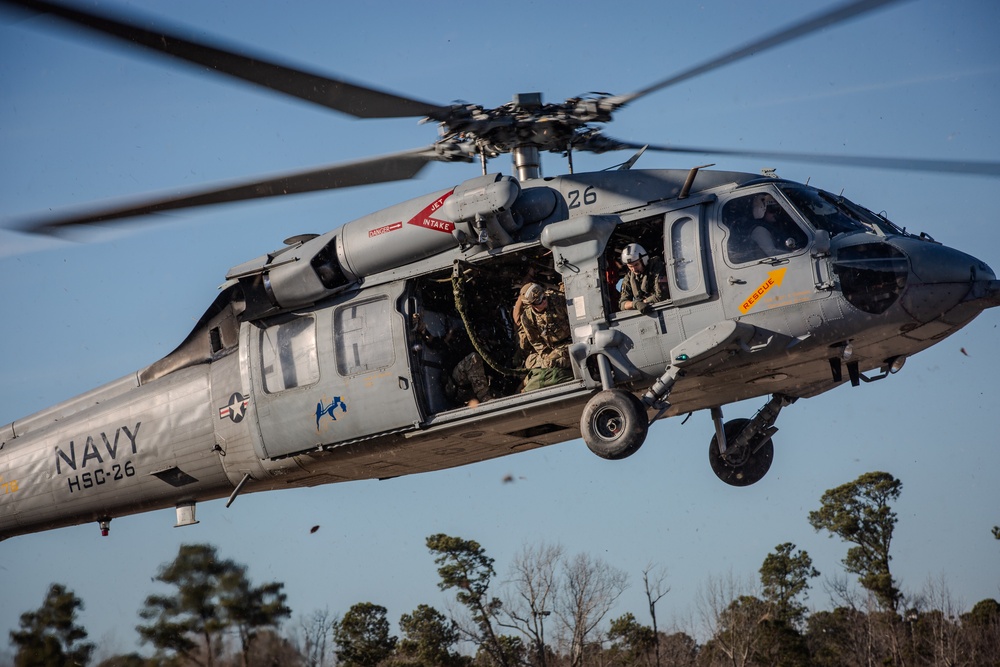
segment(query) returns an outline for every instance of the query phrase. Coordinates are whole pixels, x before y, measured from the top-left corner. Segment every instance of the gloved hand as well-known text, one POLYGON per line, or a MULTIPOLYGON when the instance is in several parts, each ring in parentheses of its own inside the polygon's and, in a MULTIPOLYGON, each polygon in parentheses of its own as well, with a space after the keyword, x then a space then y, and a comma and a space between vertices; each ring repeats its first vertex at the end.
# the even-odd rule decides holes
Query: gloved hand
POLYGON ((635 300, 635 308, 639 313, 645 314, 649 312, 652 308, 650 304, 643 300, 635 300))

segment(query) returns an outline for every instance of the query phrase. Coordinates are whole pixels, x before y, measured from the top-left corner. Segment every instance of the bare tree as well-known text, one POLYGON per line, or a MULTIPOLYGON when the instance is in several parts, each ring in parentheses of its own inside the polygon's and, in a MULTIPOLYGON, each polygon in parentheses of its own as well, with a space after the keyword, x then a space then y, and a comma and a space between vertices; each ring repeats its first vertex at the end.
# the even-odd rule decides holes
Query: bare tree
POLYGON ((827 665, 870 667, 879 664, 885 650, 880 641, 878 604, 873 593, 866 591, 862 595, 843 574, 825 579, 824 587, 829 594, 832 610, 815 612, 808 618, 806 638, 815 665, 827 665))
POLYGON ((538 654, 538 664, 543 667, 547 664, 544 628, 545 620, 554 611, 559 587, 559 566, 564 557, 564 548, 560 545, 548 545, 543 543, 537 546, 525 544, 511 563, 508 580, 504 584, 507 592, 503 612, 509 621, 505 626, 517 628, 531 641, 531 651, 538 654))
POLYGON ((595 633, 599 625, 628 585, 626 574, 601 560, 592 558, 586 554, 580 554, 571 559, 563 561, 564 583, 559 592, 556 612, 568 641, 571 667, 577 667, 582 664, 586 643, 595 633))
POLYGON ((313 611, 311 616, 301 616, 296 634, 296 644, 304 659, 306 667, 327 667, 332 664, 333 652, 329 650, 333 624, 339 622, 339 618, 332 618, 328 608, 313 611))
POLYGON ((667 574, 665 568, 659 566, 655 567, 650 562, 643 571, 643 581, 650 614, 655 641, 655 666, 660 667, 661 663, 661 644, 656 615, 656 604, 670 591, 670 587, 666 585, 667 574))
POLYGON ((743 667, 752 663, 760 641, 759 624, 767 616, 767 605, 755 595, 756 591, 748 580, 737 578, 731 571, 726 577, 711 577, 699 591, 697 606, 706 633, 711 637, 703 649, 710 657, 714 654, 723 662, 738 667, 743 667))
POLYGON ((964 657, 970 654, 972 648, 968 643, 966 633, 962 632, 960 621, 961 608, 952 597, 947 583, 943 575, 937 579, 928 579, 919 601, 906 611, 902 619, 906 625, 907 643, 913 664, 942 665, 958 665, 965 663, 964 657))

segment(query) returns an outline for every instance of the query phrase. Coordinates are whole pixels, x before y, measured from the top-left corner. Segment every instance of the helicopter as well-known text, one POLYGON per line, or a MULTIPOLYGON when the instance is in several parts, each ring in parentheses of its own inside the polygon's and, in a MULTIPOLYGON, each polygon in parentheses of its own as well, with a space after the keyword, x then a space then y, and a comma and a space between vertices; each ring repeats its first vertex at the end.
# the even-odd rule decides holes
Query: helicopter
MULTIPOLYGON (((798 399, 886 377, 913 355, 962 327, 998 300, 996 276, 982 261, 904 229, 839 195, 771 176, 695 168, 647 171, 633 168, 643 150, 683 150, 612 140, 595 127, 629 104, 685 78, 887 3, 853 2, 630 95, 594 95, 551 105, 532 92, 494 110, 467 104, 433 105, 306 73, 44 1, 11 3, 57 16, 348 114, 370 117, 415 116, 438 122, 440 139, 430 147, 311 171, 32 223, 40 231, 120 219, 176 208, 411 178, 430 162, 481 161, 484 175, 353 220, 328 233, 291 238, 284 247, 230 269, 221 292, 186 340, 168 356, 137 373, 4 427, 2 450, 5 489, 0 538, 94 520, 106 531, 113 516, 176 506, 179 525, 194 523, 195 503, 250 492, 357 479, 383 478, 452 467, 581 437, 598 456, 619 460, 637 451, 654 420, 709 409, 715 429, 708 448, 713 469, 723 481, 738 486, 756 483, 771 465, 778 412, 798 399), (509 308, 528 273, 564 296, 573 330, 573 381, 522 393, 509 308), (670 296, 645 313, 621 312, 614 297, 622 248, 639 242, 669 266, 670 296), (441 342, 451 330, 464 332, 456 350, 474 350, 498 376, 498 396, 477 405, 456 402, 444 388, 456 351, 441 342), (747 250, 746 225, 765 198, 784 218, 776 248, 747 250), (634 156, 615 171, 573 174, 572 153, 632 150, 634 156), (722 406, 766 395, 767 403, 753 418, 723 421, 722 406), (544 151, 567 155, 571 173, 542 179, 539 159, 544 151), (488 160, 512 153, 517 177, 487 172, 488 160)), ((914 167, 997 174, 997 164, 910 163, 914 167)))

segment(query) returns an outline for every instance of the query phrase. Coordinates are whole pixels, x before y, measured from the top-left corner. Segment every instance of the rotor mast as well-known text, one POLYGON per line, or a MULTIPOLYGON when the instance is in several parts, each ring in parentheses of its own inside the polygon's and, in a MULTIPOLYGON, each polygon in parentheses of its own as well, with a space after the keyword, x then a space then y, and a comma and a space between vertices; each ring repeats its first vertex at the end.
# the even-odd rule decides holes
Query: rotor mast
MULTIPOLYGON (((529 141, 515 145, 511 150, 513 163, 518 179, 522 182, 528 180, 541 178, 541 158, 539 145, 529 141)), ((534 115, 542 111, 542 94, 537 91, 532 93, 519 93, 514 95, 513 102, 515 109, 534 115)), ((534 129, 527 134, 530 138, 534 139, 534 129)))
POLYGON ((541 178, 541 166, 540 151, 537 145, 529 144, 521 144, 513 148, 512 153, 513 165, 516 171, 519 181, 523 182, 527 180, 541 178))

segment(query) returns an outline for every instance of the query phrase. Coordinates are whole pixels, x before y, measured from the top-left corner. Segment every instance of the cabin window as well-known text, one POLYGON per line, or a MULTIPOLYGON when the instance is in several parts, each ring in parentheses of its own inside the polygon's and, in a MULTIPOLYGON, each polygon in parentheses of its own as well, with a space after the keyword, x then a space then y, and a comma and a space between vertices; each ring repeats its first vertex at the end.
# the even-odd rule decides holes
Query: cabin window
POLYGON ((687 292, 694 288, 699 281, 699 268, 695 261, 698 256, 698 227, 697 220, 689 216, 675 220, 670 227, 670 239, 672 258, 671 264, 672 282, 678 291, 687 292))
POLYGON ((791 253, 806 247, 809 238, 775 197, 768 193, 758 193, 733 199, 726 203, 723 209, 722 224, 728 229, 726 250, 730 264, 742 264, 791 253))
POLYGON ((391 310, 388 297, 352 304, 338 309, 334 316, 335 345, 338 371, 342 376, 349 376, 391 366, 394 362, 391 310))
POLYGON ((296 387, 311 385, 319 380, 319 369, 316 342, 316 323, 312 316, 299 316, 294 319, 267 327, 261 330, 260 338, 263 388, 266 393, 272 394, 296 387))

